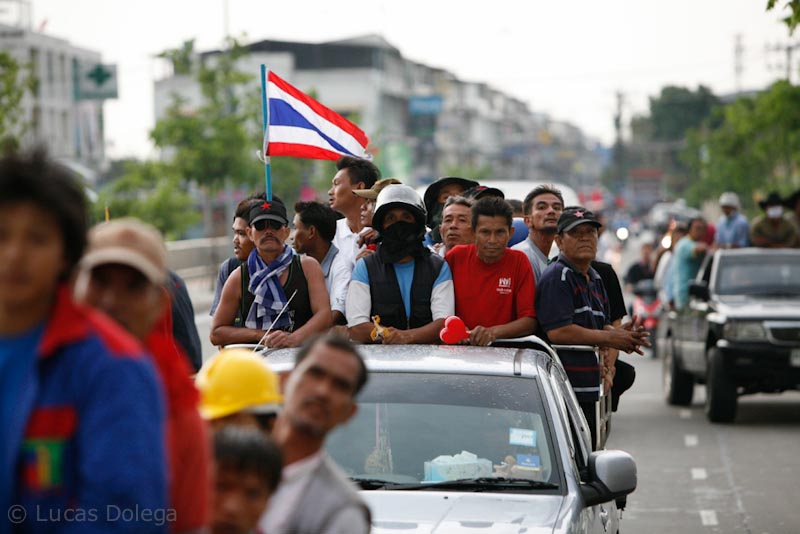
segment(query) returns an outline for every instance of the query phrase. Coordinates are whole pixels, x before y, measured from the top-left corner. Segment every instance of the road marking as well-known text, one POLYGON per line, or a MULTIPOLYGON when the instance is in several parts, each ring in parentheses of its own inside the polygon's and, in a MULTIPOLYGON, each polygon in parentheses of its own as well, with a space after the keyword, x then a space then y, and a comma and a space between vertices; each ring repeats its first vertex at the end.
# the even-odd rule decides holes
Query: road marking
POLYGON ((693 480, 706 480, 707 478, 707 472, 705 468, 691 468, 691 475, 693 480))
POLYGON ((692 434, 688 434, 684 436, 684 442, 686 447, 694 447, 698 445, 699 440, 697 435, 692 434))
POLYGON ((691 410, 687 409, 681 409, 679 413, 679 417, 682 419, 689 419, 693 416, 691 410))
POLYGON ((701 517, 701 521, 704 526, 718 526, 718 521, 716 513, 714 510, 700 510, 699 512, 701 517))

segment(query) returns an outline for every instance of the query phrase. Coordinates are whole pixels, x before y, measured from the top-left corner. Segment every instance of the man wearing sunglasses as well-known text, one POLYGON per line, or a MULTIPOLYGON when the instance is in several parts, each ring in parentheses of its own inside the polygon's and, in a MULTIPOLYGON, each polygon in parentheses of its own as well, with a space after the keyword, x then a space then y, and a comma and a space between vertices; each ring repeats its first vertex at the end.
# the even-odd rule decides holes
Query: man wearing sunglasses
POLYGON ((291 247, 286 244, 290 232, 285 205, 278 197, 251 207, 247 235, 256 247, 247 258, 249 277, 247 287, 243 288, 241 267, 233 271, 224 285, 219 305, 213 319, 210 337, 212 343, 219 346, 236 343, 260 343, 274 348, 299 346, 310 334, 324 331, 331 326, 331 312, 329 298, 321 268, 314 258, 297 256, 291 247), (243 326, 233 326, 239 306, 248 310, 243 326))

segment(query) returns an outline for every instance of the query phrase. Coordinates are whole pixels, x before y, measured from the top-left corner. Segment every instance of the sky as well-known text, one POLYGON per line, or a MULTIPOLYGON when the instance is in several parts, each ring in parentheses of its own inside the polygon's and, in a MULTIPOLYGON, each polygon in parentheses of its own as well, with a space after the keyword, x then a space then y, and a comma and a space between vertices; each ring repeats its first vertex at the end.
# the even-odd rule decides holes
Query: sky
POLYGON ((153 126, 153 81, 166 74, 164 63, 153 58, 161 50, 179 47, 184 40, 196 38, 196 50, 219 48, 226 33, 224 12, 227 4, 229 34, 251 41, 266 39, 319 42, 367 34, 381 34, 407 58, 451 71, 463 80, 485 82, 528 103, 532 110, 578 126, 588 135, 610 145, 614 138, 613 121, 617 91, 624 93, 624 120, 647 111, 648 97, 656 95, 664 85, 709 86, 717 95, 733 92, 737 87, 734 71, 734 38, 741 33, 743 47, 741 89, 760 89, 784 75, 784 56, 766 52, 766 47, 789 42, 788 30, 779 22, 779 12, 765 12, 766 0, 498 0, 478 2, 473 0, 339 0, 335 2, 312 0, 281 2, 258 0, 33 0, 33 29, 44 25, 45 33, 64 38, 76 45, 100 51, 104 62, 118 64, 119 98, 105 103, 107 151, 110 157, 149 157, 155 155, 147 134, 153 126))

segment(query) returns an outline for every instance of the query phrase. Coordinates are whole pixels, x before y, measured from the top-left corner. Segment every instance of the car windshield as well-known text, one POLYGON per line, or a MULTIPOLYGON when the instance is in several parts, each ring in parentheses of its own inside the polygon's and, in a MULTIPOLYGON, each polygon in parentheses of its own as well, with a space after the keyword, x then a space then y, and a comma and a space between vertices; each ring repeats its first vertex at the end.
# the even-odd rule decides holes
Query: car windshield
POLYGON ((716 291, 719 295, 760 295, 793 296, 800 294, 800 255, 771 255, 765 254, 754 257, 732 257, 722 258, 717 276, 716 291))
POLYGON ((534 378, 455 374, 436 374, 395 372, 385 373, 370 373, 369 382, 359 398, 359 408, 356 416, 329 436, 326 447, 328 453, 363 489, 423 489, 445 482, 448 490, 476 491, 475 486, 488 486, 497 491, 534 491, 559 489, 560 474, 555 457, 545 410, 534 378), (463 487, 452 481, 464 481, 463 487))

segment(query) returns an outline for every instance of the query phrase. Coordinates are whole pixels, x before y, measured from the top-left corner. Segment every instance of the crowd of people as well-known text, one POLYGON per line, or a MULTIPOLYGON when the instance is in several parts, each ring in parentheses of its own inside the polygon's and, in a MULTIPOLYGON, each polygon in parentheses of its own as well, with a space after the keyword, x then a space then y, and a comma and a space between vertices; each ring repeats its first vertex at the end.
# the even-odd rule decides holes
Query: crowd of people
POLYGON ((718 249, 730 249, 750 247, 771 248, 800 248, 800 190, 785 198, 773 191, 757 203, 763 213, 749 221, 741 211, 740 199, 735 192, 727 191, 720 195, 718 205, 722 213, 715 224, 701 216, 694 217, 685 222, 673 221, 668 229, 665 243, 663 239, 656 248, 649 242, 642 243, 640 260, 631 265, 624 278, 631 290, 639 281, 652 279, 660 301, 665 309, 680 311, 686 308, 689 296, 688 289, 690 281, 695 278, 706 255, 718 249))
POLYGON ((536 334, 556 344, 597 346, 600 354, 564 350, 558 354, 590 423, 600 388, 607 388, 615 403, 634 380, 633 367, 617 359, 618 351, 639 352, 650 343, 637 319, 622 323, 626 313, 619 280, 610 265, 595 260, 602 224, 594 213, 580 206, 566 206, 558 188, 538 185, 521 201, 522 221, 515 221, 513 207, 500 191, 463 178, 445 177, 432 183, 423 196, 395 179, 383 179, 370 161, 343 156, 337 163, 327 203, 297 202, 292 217, 280 198, 256 195, 238 204, 233 221, 233 257, 220 266, 210 337, 214 345, 257 344, 273 348, 298 347, 294 371, 281 380, 251 351, 224 348, 197 371, 196 359, 188 355, 195 343, 178 339, 181 302, 178 279, 168 269, 163 238, 151 225, 131 218, 114 219, 88 229, 87 204, 81 187, 69 172, 37 153, 8 155, 0 161, 0 423, 3 430, 0 499, 11 520, 0 531, 123 531, 174 532, 250 532, 368 532, 370 512, 323 449, 326 435, 356 413, 356 396, 368 379, 357 344, 437 343, 446 318, 456 314, 467 326, 464 344, 486 346, 497 340, 536 334))

